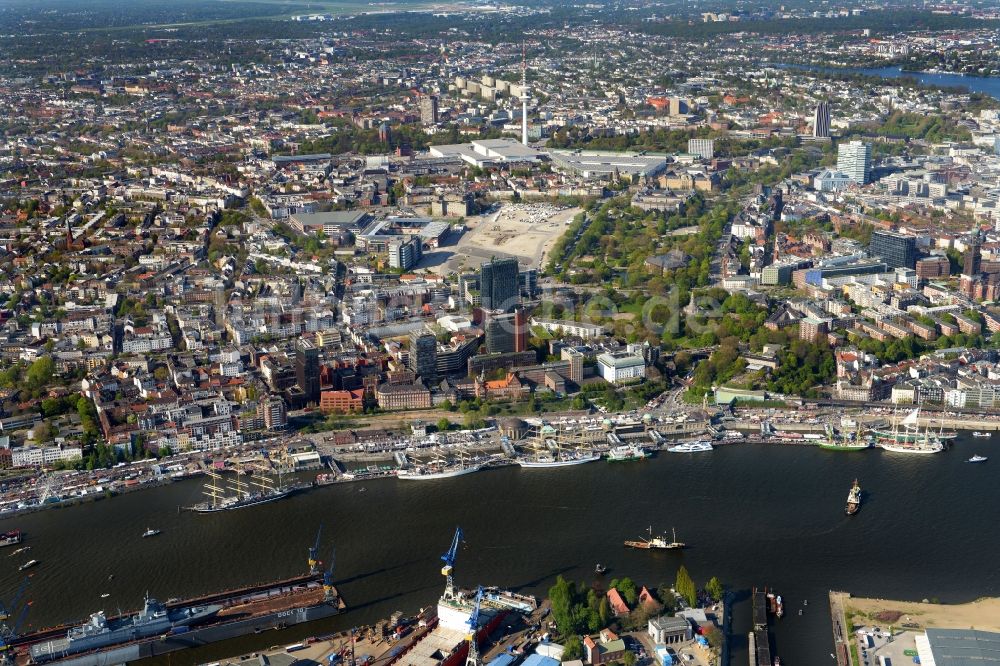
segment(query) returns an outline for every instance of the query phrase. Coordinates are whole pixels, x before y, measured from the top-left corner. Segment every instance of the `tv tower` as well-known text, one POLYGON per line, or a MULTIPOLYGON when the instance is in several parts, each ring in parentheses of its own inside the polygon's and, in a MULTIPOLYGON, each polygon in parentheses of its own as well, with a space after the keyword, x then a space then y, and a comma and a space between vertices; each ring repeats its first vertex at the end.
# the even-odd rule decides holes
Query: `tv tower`
POLYGON ((522 115, 522 145, 528 145, 528 103, 530 96, 530 91, 526 82, 526 59, 524 43, 522 41, 522 66, 521 89, 522 115))

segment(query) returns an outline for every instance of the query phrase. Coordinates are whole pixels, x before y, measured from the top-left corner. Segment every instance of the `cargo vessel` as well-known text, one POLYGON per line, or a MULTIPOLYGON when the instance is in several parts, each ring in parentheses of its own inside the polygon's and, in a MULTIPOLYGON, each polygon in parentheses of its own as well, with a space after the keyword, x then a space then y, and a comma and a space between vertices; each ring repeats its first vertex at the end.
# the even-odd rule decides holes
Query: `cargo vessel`
POLYGON ((646 549, 682 549, 686 547, 685 543, 676 541, 676 532, 672 528, 672 540, 668 542, 664 536, 652 536, 652 531, 650 525, 648 532, 650 536, 648 539, 632 540, 628 540, 624 541, 624 545, 629 548, 646 549))
MULTIPOLYGON (((332 565, 326 571, 317 571, 313 568, 309 573, 282 580, 220 592, 186 600, 162 603, 147 598, 142 611, 107 617, 102 610, 94 613, 87 622, 76 626, 64 625, 15 636, 7 641, 17 664, 50 663, 65 666, 100 666, 133 661, 263 631, 282 628, 329 617, 342 611, 346 607, 332 583, 332 565)), ((310 563, 316 565, 311 550, 310 563)))
POLYGON ((0 534, 0 547, 14 545, 20 543, 22 539, 22 534, 20 530, 15 529, 15 530, 10 531, 0 534))
POLYGON ((857 513, 860 507, 861 499, 861 487, 860 487, 857 479, 856 478, 849 492, 845 511, 846 515, 853 515, 857 513))

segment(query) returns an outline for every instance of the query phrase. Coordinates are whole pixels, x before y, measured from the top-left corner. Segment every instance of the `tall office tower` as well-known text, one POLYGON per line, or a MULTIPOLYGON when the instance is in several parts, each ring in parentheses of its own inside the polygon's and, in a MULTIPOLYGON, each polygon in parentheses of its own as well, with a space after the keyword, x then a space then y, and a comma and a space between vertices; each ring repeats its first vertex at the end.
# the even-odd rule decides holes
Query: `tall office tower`
POLYGON ((871 161, 871 145, 858 141, 852 141, 847 143, 841 143, 838 147, 838 153, 837 170, 849 176, 854 183, 865 184, 870 181, 871 161))
POLYGON ((522 115, 522 145, 528 145, 528 102, 531 96, 531 93, 526 81, 526 56, 523 43, 522 46, 522 66, 521 89, 522 115))
POLYGON ((830 138, 830 131, 831 119, 829 102, 825 101, 820 101, 816 107, 813 120, 813 137, 818 138, 830 138))
POLYGON ((483 310, 510 311, 518 302, 520 292, 519 267, 516 259, 508 259, 493 259, 489 262, 483 263, 480 270, 480 305, 483 310))
POLYGON ((320 397, 320 374, 319 349, 308 340, 300 339, 297 344, 295 365, 297 385, 304 395, 304 399, 307 404, 312 403, 318 404, 320 397))
POLYGON ((420 98, 420 115, 422 124, 427 125, 434 125, 438 123, 439 119, 439 98, 435 95, 426 95, 420 98))
POLYGON ((916 260, 916 238, 893 232, 881 230, 875 230, 872 235, 869 251, 871 255, 880 257, 885 263, 889 269, 902 268, 914 268, 916 260))
POLYGON ((429 332, 415 331, 410 334, 410 345, 408 361, 409 368, 427 383, 436 381, 437 351, 437 342, 435 336, 429 332))
POLYGON ((484 325, 486 345, 488 353, 499 353, 522 352, 527 350, 528 338, 528 318, 526 310, 520 307, 516 307, 513 312, 507 313, 491 312, 486 314, 484 325))
POLYGON ((963 275, 973 276, 978 275, 981 271, 981 254, 979 242, 977 240, 967 249, 964 258, 963 275))

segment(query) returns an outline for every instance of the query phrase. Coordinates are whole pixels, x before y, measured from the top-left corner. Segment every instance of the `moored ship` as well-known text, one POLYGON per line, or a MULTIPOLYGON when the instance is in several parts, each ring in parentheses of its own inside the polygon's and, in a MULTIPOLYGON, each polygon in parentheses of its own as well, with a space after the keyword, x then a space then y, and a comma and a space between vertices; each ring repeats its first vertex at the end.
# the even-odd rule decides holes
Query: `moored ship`
POLYGON ((103 611, 93 613, 87 623, 70 628, 64 637, 52 639, 31 645, 29 652, 33 662, 47 661, 75 654, 96 650, 107 646, 150 637, 199 623, 213 616, 222 609, 222 605, 214 604, 169 609, 155 599, 147 598, 141 611, 133 616, 109 620, 103 611))
POLYGON ((853 515, 857 513, 860 507, 861 499, 861 488, 856 478, 849 492, 845 512, 848 515, 853 515))
POLYGON ((839 440, 824 440, 818 445, 820 449, 839 451, 858 451, 867 449, 872 447, 871 441, 838 439, 839 440))
POLYGON ((559 450, 554 454, 542 454, 529 458, 522 458, 518 459, 518 465, 524 468, 549 468, 570 466, 588 463, 596 461, 601 458, 600 454, 593 451, 579 450, 569 451, 559 450))
POLYGON ((932 441, 917 443, 906 443, 889 440, 880 440, 878 447, 886 451, 897 453, 930 454, 943 451, 945 446, 940 442, 932 441))
POLYGON ((482 467, 480 464, 465 465, 460 463, 441 466, 435 465, 420 466, 412 468, 401 470, 397 473, 397 478, 404 480, 434 480, 450 478, 464 475, 480 471, 482 467))
POLYGON ((622 445, 611 448, 608 452, 607 457, 610 462, 619 462, 635 460, 643 460, 648 456, 647 452, 640 445, 622 445))
POLYGON ((0 547, 14 545, 20 543, 22 539, 22 534, 20 530, 16 529, 0 534, 0 547))
POLYGON ((161 603, 147 598, 143 609, 136 613, 107 617, 103 611, 93 614, 87 622, 78 626, 65 625, 24 634, 7 639, 16 663, 64 663, 68 666, 102 666, 106 664, 123 663, 271 629, 278 629, 331 616, 346 608, 333 585, 333 565, 323 571, 316 570, 318 563, 311 548, 309 573, 291 578, 202 596, 194 599, 161 603))
POLYGON ((932 433, 928 427, 922 433, 919 429, 918 424, 920 408, 913 410, 904 418, 900 422, 893 418, 892 425, 889 429, 877 428, 872 431, 873 435, 881 441, 891 441, 903 443, 914 443, 923 441, 929 437, 942 442, 954 439, 958 436, 958 432, 941 430, 932 433), (903 426, 901 430, 899 426, 903 426))
POLYGON ((237 470, 229 488, 233 494, 227 494, 227 489, 221 486, 222 476, 214 471, 206 472, 211 480, 205 487, 205 493, 210 499, 184 508, 197 513, 212 513, 246 508, 283 499, 303 488, 297 485, 287 486, 282 484, 279 470, 276 483, 265 475, 254 475, 244 482, 242 470, 237 470))
POLYGON ((707 452, 714 450, 711 442, 704 440, 697 441, 687 442, 668 447, 668 452, 679 453, 707 452))

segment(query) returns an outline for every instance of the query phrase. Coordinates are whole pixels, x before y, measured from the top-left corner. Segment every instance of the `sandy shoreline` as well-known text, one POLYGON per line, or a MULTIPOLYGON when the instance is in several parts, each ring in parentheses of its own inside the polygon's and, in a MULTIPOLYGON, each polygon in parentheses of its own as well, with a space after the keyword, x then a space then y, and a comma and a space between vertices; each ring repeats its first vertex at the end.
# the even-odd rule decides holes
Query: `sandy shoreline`
POLYGON ((913 629, 923 629, 928 627, 941 628, 968 629, 972 628, 989 631, 1000 631, 1000 598, 985 598, 963 604, 942 604, 850 597, 845 603, 848 616, 856 627, 867 625, 902 627, 913 629), (878 614, 893 611, 901 613, 897 621, 889 622, 878 619, 878 614))

